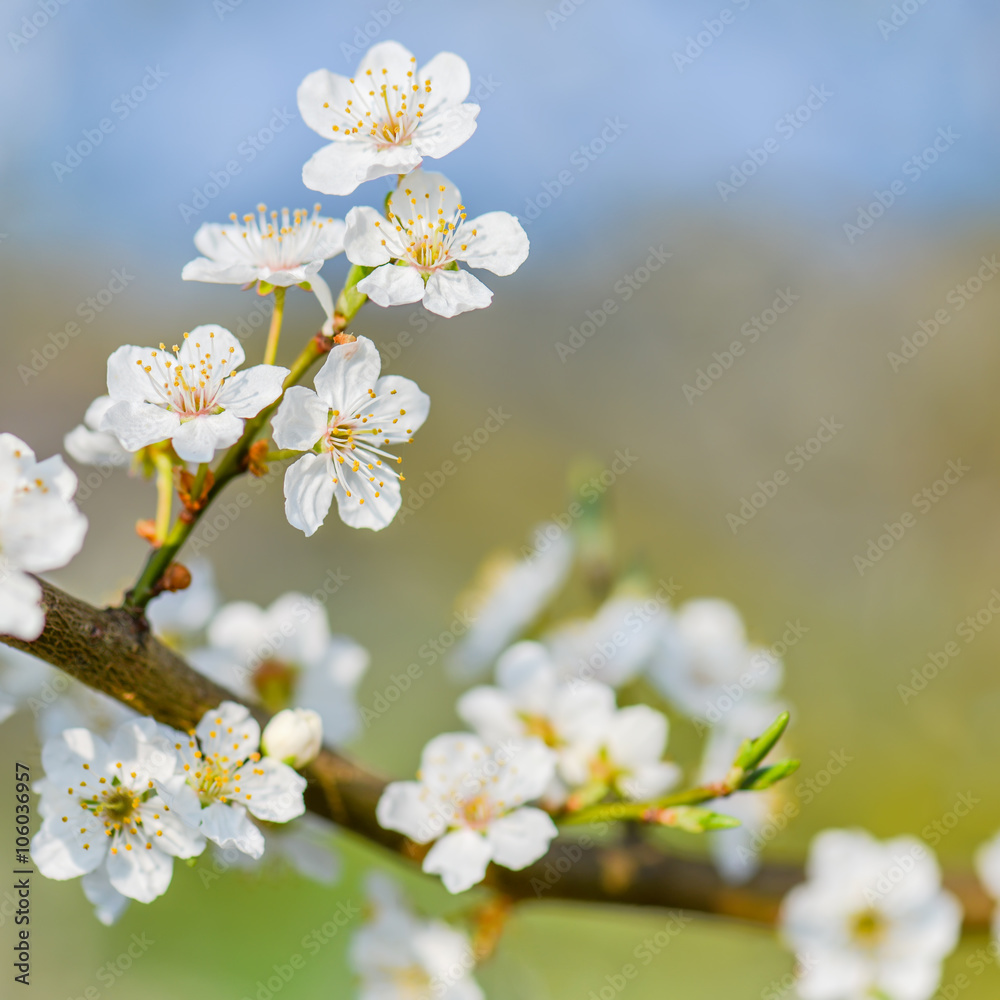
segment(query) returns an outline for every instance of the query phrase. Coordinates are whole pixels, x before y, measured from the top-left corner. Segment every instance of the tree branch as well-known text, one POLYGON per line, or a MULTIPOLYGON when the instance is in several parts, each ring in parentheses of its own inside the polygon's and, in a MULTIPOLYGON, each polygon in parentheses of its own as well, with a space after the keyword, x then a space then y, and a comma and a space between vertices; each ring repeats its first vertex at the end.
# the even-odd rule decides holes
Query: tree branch
MULTIPOLYGON (((750 882, 738 887, 725 884, 706 861, 670 855, 651 843, 600 845, 559 837, 546 857, 519 873, 491 866, 486 883, 514 899, 558 899, 678 908, 773 924, 782 898, 804 876, 800 866, 768 864, 750 882)), ((233 695, 196 672, 151 634, 143 615, 118 608, 98 609, 40 580, 47 623, 41 636, 32 643, 1 635, 0 641, 38 657, 88 685, 164 723, 184 731, 194 728, 204 713, 233 695)), ((416 861, 427 849, 377 825, 375 807, 386 781, 334 750, 325 748, 306 772, 310 784, 305 797, 309 810, 391 851, 416 861)), ((947 887, 958 896, 964 908, 966 929, 988 929, 993 906, 972 873, 950 873, 945 877, 947 887)), ((269 714, 253 707, 254 714, 263 725, 269 714)))

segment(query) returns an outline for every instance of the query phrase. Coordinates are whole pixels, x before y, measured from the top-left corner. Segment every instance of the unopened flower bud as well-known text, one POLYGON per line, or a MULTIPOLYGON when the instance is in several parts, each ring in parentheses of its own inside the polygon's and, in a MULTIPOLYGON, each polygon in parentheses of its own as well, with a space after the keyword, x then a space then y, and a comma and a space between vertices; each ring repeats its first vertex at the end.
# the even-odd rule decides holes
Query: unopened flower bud
POLYGON ((294 767, 299 768, 311 762, 318 754, 322 744, 322 723, 319 715, 315 711, 297 708, 283 710, 275 715, 265 727, 262 738, 262 748, 266 754, 294 767))

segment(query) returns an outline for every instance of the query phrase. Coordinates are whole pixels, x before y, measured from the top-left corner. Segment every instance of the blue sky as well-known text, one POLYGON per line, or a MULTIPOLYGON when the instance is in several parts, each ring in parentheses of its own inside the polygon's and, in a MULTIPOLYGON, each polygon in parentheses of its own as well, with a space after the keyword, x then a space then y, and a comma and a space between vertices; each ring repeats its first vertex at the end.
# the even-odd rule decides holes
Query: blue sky
MULTIPOLYGON (((687 211, 773 213, 775 218, 840 221, 890 183, 945 128, 959 137, 908 189, 906 213, 980 215, 997 210, 997 42, 1000 10, 983 0, 809 3, 757 0, 653 3, 642 0, 513 0, 499 5, 451 0, 391 0, 356 2, 209 0, 168 5, 119 0, 16 0, 3 5, 1 78, 7 99, 0 110, 3 229, 29 243, 52 238, 122 242, 175 258, 188 250, 196 224, 258 203, 308 205, 316 199, 299 181, 300 166, 322 142, 295 115, 295 90, 303 75, 321 66, 348 73, 358 58, 348 50, 360 41, 396 38, 424 61, 443 48, 460 52, 468 61, 483 104, 476 136, 441 164, 474 212, 502 208, 524 216, 541 193, 555 190, 562 170, 573 182, 530 227, 543 249, 556 252, 593 230, 665 204, 687 211), (769 139, 772 151, 754 176, 724 201, 717 185, 769 139), (240 166, 220 195, 195 217, 180 210, 233 160, 240 166), (91 153, 67 171, 67 152, 105 119, 112 125, 91 153), (775 127, 818 89, 829 95, 800 127, 775 127), (32 38, 24 32, 24 18, 44 22, 43 6, 59 10, 32 38), (132 108, 120 95, 156 82, 132 108), (601 151, 601 131, 615 138, 601 151)), ((378 203, 386 185, 373 181, 350 199, 322 198, 324 209, 341 215, 356 201, 378 203)))

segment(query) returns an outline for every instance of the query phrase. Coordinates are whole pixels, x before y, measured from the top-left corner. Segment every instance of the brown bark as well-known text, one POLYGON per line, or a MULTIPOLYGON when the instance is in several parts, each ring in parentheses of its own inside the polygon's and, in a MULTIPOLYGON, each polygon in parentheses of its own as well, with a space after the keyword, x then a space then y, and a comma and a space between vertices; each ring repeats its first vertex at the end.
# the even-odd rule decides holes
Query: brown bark
MULTIPOLYGON (((579 847, 574 839, 558 838, 545 858, 519 873, 491 866, 487 883, 515 899, 563 899, 684 909, 773 924, 783 895, 803 877, 801 866, 768 864, 748 883, 738 888, 725 884, 706 861, 675 856, 648 842, 579 847)), ((32 654, 85 683, 162 722, 185 731, 193 728, 204 713, 232 695, 192 669, 181 657, 153 637, 141 615, 117 608, 98 609, 42 581, 46 626, 41 636, 31 643, 0 635, 1 642, 32 654)), ((378 825, 374 810, 386 781, 334 750, 327 747, 307 770, 309 785, 306 798, 308 809, 387 849, 416 860, 427 850, 378 825)), ((993 905, 971 873, 950 873, 945 882, 963 903, 967 930, 988 928, 993 905)), ((253 709, 263 725, 268 713, 253 709)))

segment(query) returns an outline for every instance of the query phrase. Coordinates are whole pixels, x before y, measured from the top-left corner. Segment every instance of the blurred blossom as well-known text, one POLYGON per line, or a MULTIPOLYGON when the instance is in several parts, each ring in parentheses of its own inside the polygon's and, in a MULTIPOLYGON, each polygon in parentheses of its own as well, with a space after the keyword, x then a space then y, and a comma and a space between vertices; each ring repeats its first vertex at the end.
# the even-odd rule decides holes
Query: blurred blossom
POLYGON ((281 596, 266 610, 248 602, 233 602, 220 609, 208 629, 209 646, 192 651, 189 658, 196 668, 246 701, 263 703, 273 713, 289 707, 308 707, 319 713, 326 736, 334 744, 346 742, 358 732, 359 722, 354 691, 369 664, 368 652, 348 637, 331 635, 325 608, 304 595, 292 592, 281 596))
POLYGON ((808 858, 805 883, 792 889, 781 905, 780 928, 803 968, 796 987, 803 1000, 858 1000, 880 994, 893 1000, 929 1000, 939 986, 943 959, 957 946, 963 914, 957 899, 941 888, 941 875, 934 854, 918 840, 906 836, 880 842, 863 830, 827 830, 814 838, 808 858))
POLYGON ((503 650, 519 637, 542 613, 549 602, 565 583, 573 561, 574 547, 571 535, 554 524, 542 524, 534 533, 534 552, 518 562, 507 554, 487 561, 469 594, 465 595, 466 608, 474 617, 474 623, 455 647, 449 662, 450 670, 455 677, 466 680, 480 676, 492 665, 503 650))
POLYGON ((368 877, 369 914, 364 924, 352 937, 349 953, 350 965, 361 981, 358 996, 366 1000, 422 1000, 431 996, 443 1000, 485 1000, 483 992, 472 975, 476 962, 476 957, 468 936, 439 919, 423 918, 416 915, 407 904, 402 892, 388 877, 377 872, 368 877))
POLYGON ((769 697, 779 688, 783 675, 782 663, 767 650, 749 644, 741 616, 733 605, 721 599, 700 599, 687 602, 678 609, 668 627, 661 631, 660 641, 649 668, 650 679, 679 710, 704 725, 717 723, 736 705, 769 697))
POLYGON ((591 619, 576 619, 560 625, 544 637, 562 676, 587 680, 596 679, 616 689, 630 681, 644 668, 652 656, 669 621, 667 607, 636 593, 622 593, 607 600, 591 619))
POLYGON ((115 435, 100 429, 101 423, 108 410, 113 404, 111 397, 106 395, 95 398, 85 412, 83 424, 77 426, 64 437, 64 448, 73 459, 82 464, 98 466, 106 465, 121 467, 129 465, 131 458, 130 454, 123 448, 115 435))

